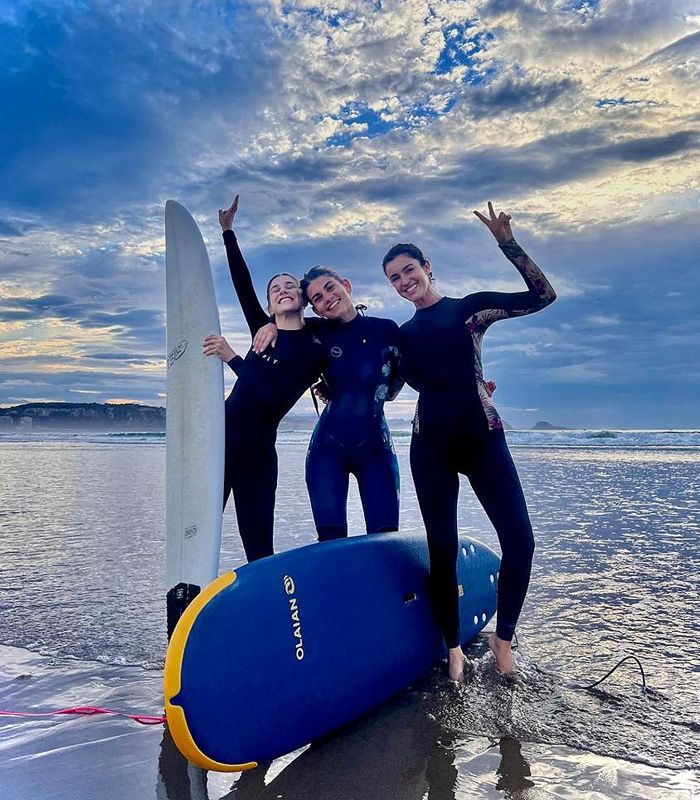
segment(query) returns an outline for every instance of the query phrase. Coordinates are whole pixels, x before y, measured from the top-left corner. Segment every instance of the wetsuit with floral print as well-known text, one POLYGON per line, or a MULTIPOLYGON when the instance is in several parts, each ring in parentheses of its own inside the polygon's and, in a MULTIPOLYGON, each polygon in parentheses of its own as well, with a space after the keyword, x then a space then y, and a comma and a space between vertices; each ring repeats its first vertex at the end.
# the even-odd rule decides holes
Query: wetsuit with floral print
POLYGON ((456 647, 459 643, 458 585, 455 566, 457 554, 457 503, 460 473, 466 475, 497 532, 502 551, 498 598, 497 636, 503 640, 511 640, 527 592, 534 549, 534 539, 522 489, 505 440, 502 421, 484 386, 481 352, 484 333, 493 322, 536 312, 554 301, 556 295, 544 274, 513 239, 499 247, 522 275, 528 291, 514 293, 478 292, 459 299, 445 297, 416 313, 401 329, 402 376, 419 394, 411 444, 411 468, 428 537, 431 559, 431 583, 447 646, 456 647))

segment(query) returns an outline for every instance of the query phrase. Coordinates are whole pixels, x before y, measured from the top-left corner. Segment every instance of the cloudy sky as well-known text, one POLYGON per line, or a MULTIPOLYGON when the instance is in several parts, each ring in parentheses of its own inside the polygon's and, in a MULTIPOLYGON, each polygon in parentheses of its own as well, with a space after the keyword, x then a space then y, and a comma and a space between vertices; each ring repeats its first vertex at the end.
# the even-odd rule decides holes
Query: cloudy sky
MULTIPOLYGON (((236 347, 247 349, 245 327, 228 276, 215 211, 240 192, 238 236, 261 291, 272 271, 300 272, 316 262, 333 266, 352 280, 355 296, 377 314, 405 321, 413 310, 384 281, 381 256, 395 241, 415 241, 431 259, 441 292, 455 296, 482 289, 521 290, 521 280, 472 211, 489 201, 511 213, 516 237, 553 283, 560 299, 541 314, 493 325, 484 343, 486 374, 498 383, 496 402, 510 424, 525 426, 542 419, 574 427, 698 427, 700 250, 700 0, 379 0, 208 2, 189 0, 0 0, 0 405, 43 400, 165 402, 163 204, 171 196, 186 205, 199 221, 211 256, 224 331, 236 347)), ((392 415, 408 417, 414 397, 409 391, 394 406, 392 415)))

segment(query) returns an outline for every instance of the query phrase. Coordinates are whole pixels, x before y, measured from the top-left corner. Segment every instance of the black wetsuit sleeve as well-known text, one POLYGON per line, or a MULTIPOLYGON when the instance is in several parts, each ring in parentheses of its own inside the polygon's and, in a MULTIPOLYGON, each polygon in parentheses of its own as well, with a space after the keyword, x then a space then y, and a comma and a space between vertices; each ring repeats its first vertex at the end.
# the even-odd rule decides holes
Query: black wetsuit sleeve
POLYGON ((228 365, 234 373, 238 376, 240 376, 244 366, 244 359, 239 355, 237 355, 227 362, 228 365))
POLYGON ((463 298, 465 317, 478 313, 480 326, 483 330, 497 320, 534 313, 544 308, 556 299, 556 293, 544 274, 514 239, 498 246, 520 273, 528 287, 528 291, 511 293, 497 292, 478 292, 463 298))
POLYGON ((263 309, 258 299, 254 289, 249 269, 242 255, 234 231, 228 230, 223 232, 223 236, 231 278, 238 298, 252 336, 254 336, 258 329, 269 322, 269 317, 263 309))

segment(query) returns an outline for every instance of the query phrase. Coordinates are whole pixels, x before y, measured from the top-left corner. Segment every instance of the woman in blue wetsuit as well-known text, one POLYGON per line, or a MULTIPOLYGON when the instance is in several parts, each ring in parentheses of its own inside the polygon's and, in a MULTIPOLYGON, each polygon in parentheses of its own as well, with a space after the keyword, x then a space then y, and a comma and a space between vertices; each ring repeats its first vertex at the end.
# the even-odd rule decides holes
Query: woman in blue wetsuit
POLYGON ((305 274, 301 282, 302 291, 316 313, 323 318, 314 327, 325 351, 324 379, 330 399, 313 432, 306 461, 306 479, 319 541, 347 537, 347 498, 350 473, 356 477, 368 533, 397 531, 399 519, 399 476, 397 460, 383 409, 385 401, 394 399, 403 385, 398 368, 398 327, 394 321, 360 314, 351 299, 351 284, 334 271, 323 267, 315 267, 305 274))
MULTIPOLYGON (((251 349, 244 358, 234 352, 223 336, 208 336, 204 341, 203 354, 217 356, 228 364, 238 377, 225 404, 226 435, 223 507, 233 491, 238 526, 248 562, 273 554, 273 520, 278 468, 275 444, 279 423, 301 396, 319 377, 324 360, 324 351, 320 342, 310 329, 304 325, 303 314, 304 302, 299 282, 295 276, 283 272, 271 277, 267 287, 268 313, 274 316, 278 331, 276 347, 259 350, 251 349)), ((271 319, 257 299, 249 271, 239 248, 232 226, 238 205, 237 195, 230 208, 218 211, 232 281, 252 336, 271 319)))
POLYGON ((528 587, 534 546, 531 525, 520 482, 506 443, 503 426, 482 376, 481 348, 484 332, 496 320, 533 313, 553 302, 557 296, 544 275, 513 238, 509 217, 502 212, 497 216, 489 202, 489 217, 474 212, 492 232, 505 256, 512 262, 527 284, 527 291, 514 293, 478 292, 459 299, 443 297, 433 287, 431 265, 414 244, 398 244, 388 251, 382 263, 386 276, 400 295, 414 304, 417 312, 401 328, 402 375, 419 393, 410 452, 412 474, 427 534, 430 553, 432 590, 449 653, 449 677, 461 680, 464 661, 459 638, 459 612, 456 568, 457 550, 457 503, 460 473, 466 475, 498 534, 502 555, 498 588, 497 629, 488 641, 500 672, 510 675, 515 668, 510 644, 528 587))
MULTIPOLYGON (((397 460, 383 409, 385 401, 394 399, 404 384, 399 374, 398 351, 399 330, 395 321, 361 315, 351 300, 352 284, 334 271, 324 267, 314 267, 302 278, 301 285, 305 296, 320 319, 307 319, 306 323, 322 343, 325 360, 323 371, 324 391, 328 402, 313 432, 306 460, 306 480, 319 542, 347 536, 347 498, 350 474, 356 476, 368 534, 398 530, 399 517, 399 476, 397 460)), ((254 343, 263 348, 273 341, 276 329, 271 325, 257 335, 254 343)))

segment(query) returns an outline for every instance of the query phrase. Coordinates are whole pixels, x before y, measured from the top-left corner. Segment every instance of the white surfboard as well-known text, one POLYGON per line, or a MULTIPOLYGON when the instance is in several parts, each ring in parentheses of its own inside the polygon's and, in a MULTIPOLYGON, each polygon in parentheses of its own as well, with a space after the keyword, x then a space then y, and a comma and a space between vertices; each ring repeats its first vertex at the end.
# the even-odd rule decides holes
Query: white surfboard
POLYGON ((166 450, 166 527, 167 549, 166 578, 169 635, 186 605, 199 591, 217 577, 220 552, 222 516, 224 459, 224 390, 222 362, 217 358, 202 355, 202 340, 209 334, 220 335, 220 324, 208 254, 196 222, 183 206, 169 199, 165 207, 167 351, 166 450))

